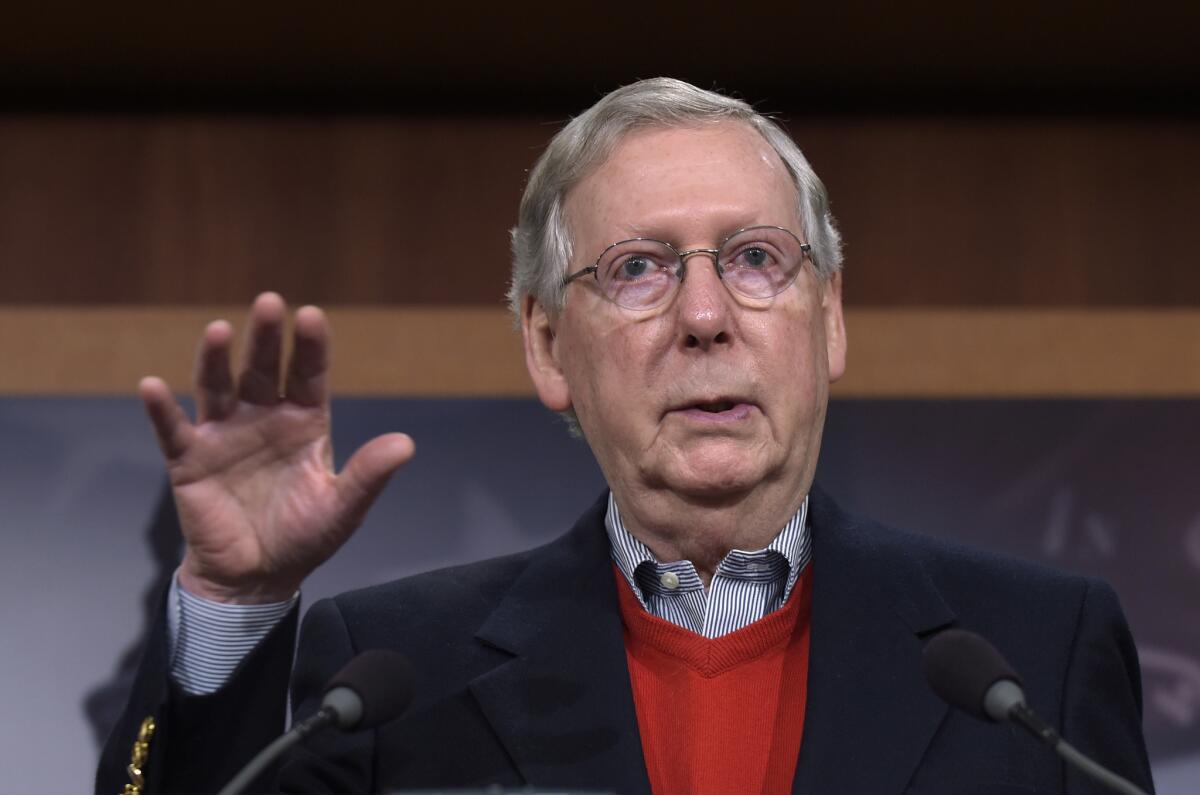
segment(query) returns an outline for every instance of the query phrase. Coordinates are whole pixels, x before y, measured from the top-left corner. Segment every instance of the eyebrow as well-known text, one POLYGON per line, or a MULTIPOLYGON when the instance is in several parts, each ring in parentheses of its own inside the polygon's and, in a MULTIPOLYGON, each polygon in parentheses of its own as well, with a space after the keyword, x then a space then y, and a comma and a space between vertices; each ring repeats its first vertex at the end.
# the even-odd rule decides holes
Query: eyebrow
POLYGON ((630 237, 622 239, 642 238, 646 237, 658 239, 663 239, 649 228, 643 227, 639 224, 633 224, 628 227, 621 234, 629 233, 630 237))
MULTIPOLYGON (((655 227, 647 227, 634 223, 624 229, 629 234, 625 237, 614 238, 613 242, 641 238, 648 238, 667 243, 677 249, 681 249, 682 245, 676 238, 658 233, 655 227)), ((754 226, 773 225, 751 220, 741 219, 730 226, 721 226, 716 240, 709 241, 709 245, 718 245, 737 231, 754 226)))

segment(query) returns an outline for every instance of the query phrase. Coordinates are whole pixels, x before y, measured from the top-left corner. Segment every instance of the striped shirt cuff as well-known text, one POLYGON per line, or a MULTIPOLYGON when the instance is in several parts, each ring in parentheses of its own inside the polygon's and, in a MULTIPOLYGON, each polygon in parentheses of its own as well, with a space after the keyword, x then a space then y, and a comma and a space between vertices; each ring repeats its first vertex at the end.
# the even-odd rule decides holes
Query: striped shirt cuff
POLYGON ((299 598, 298 592, 289 600, 277 603, 245 605, 214 602, 189 593, 179 585, 177 573, 168 595, 168 635, 171 679, 188 695, 208 695, 220 689, 238 666, 264 637, 286 616, 299 598))

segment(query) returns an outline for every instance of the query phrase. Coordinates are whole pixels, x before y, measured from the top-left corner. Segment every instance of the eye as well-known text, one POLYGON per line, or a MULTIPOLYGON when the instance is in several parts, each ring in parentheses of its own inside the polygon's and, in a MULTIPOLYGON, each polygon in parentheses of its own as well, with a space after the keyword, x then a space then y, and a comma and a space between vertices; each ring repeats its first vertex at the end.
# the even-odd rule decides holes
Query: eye
POLYGON ((779 259, 773 250, 763 244, 750 244, 740 248, 728 262, 726 267, 760 270, 779 264, 779 259))
POLYGON ((655 266, 646 256, 638 255, 628 256, 623 262, 619 263, 618 271, 614 274, 615 278, 627 280, 632 280, 644 276, 647 271, 655 266))
POLYGON ((779 227, 761 226, 743 230, 727 241, 723 247, 720 257, 725 283, 736 292, 751 298, 766 298, 776 295, 794 281, 802 264, 804 255, 803 245, 793 233, 779 227))
POLYGON ((600 273, 604 280, 613 282, 626 283, 640 282, 649 279, 668 277, 674 273, 677 258, 672 250, 653 241, 630 241, 613 248, 600 264, 600 273))
POLYGON ((768 264, 770 258, 768 252, 764 249, 760 247, 750 247, 741 252, 739 258, 741 262, 747 266, 755 268, 760 268, 768 264))
POLYGON ((634 239, 615 244, 608 249, 597 263, 597 280, 611 301, 621 306, 637 310, 652 307, 668 296, 677 280, 678 256, 667 244, 658 241, 642 239, 634 239))

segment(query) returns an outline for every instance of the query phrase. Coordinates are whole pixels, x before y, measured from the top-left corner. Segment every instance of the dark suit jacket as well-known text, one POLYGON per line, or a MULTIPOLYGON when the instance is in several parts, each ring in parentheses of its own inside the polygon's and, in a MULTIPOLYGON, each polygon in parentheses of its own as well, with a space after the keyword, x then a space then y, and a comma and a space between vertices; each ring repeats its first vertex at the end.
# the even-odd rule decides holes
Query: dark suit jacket
MULTIPOLYGON (((985 724, 945 707, 924 683, 919 664, 923 640, 941 628, 958 625, 985 634, 1022 674, 1030 704, 1080 749, 1148 788, 1150 776, 1140 725, 1141 696, 1137 655, 1114 593, 1101 582, 952 546, 849 517, 815 488, 809 505, 813 535, 813 616, 805 732, 793 789, 805 793, 1000 792, 1099 792, 1090 782, 1066 771, 1052 753, 1010 728, 985 724)), ((285 790, 355 792, 408 787, 470 787, 492 783, 610 790, 635 795, 649 791, 625 656, 614 580, 603 523, 603 497, 562 538, 530 552, 422 575, 320 601, 307 614, 292 679, 295 715, 302 717, 316 710, 324 682, 351 657, 368 648, 394 648, 408 655, 416 670, 416 698, 403 717, 372 732, 319 735, 290 757, 274 783, 285 790)), ((155 715, 158 724, 146 769, 148 791, 211 791, 219 788, 257 750, 283 729, 285 686, 295 628, 294 615, 266 639, 218 694, 184 697, 167 682, 164 629, 156 629, 129 705, 102 758, 97 790, 116 794, 124 784, 130 744, 144 715, 155 715)))

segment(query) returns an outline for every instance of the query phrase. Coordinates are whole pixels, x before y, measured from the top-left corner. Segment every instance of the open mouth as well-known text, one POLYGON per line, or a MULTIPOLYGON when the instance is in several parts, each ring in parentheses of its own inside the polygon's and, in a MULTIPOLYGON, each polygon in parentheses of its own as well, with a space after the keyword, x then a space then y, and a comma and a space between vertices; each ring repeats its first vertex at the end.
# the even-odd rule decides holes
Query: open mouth
POLYGON ((724 423, 740 421, 750 417, 755 408, 753 404, 745 400, 734 397, 693 403, 680 406, 671 412, 681 416, 708 423, 711 422, 724 423))

